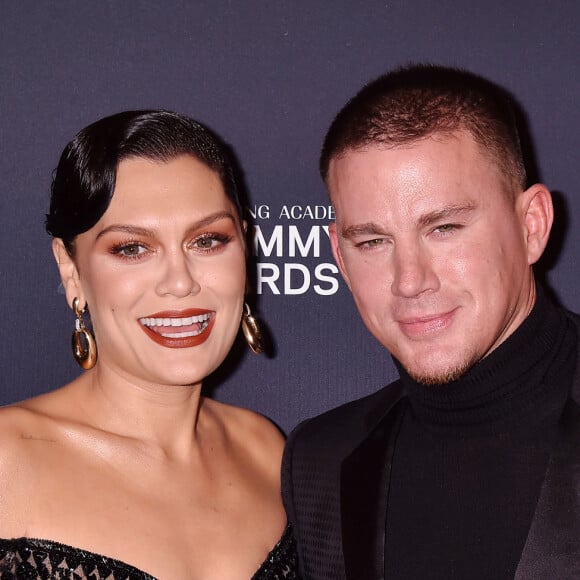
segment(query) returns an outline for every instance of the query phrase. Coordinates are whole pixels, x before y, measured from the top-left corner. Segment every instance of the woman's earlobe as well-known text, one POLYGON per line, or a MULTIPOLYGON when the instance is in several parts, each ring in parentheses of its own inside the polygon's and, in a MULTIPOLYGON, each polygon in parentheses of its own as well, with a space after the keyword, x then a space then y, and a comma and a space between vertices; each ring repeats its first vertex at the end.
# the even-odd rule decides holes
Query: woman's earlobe
POLYGON ((75 297, 78 297, 81 304, 84 304, 84 295, 81 288, 79 273, 75 261, 66 248, 62 239, 58 238, 54 238, 52 242, 52 251, 60 273, 61 280, 67 299, 68 304, 72 309, 72 304, 75 297))

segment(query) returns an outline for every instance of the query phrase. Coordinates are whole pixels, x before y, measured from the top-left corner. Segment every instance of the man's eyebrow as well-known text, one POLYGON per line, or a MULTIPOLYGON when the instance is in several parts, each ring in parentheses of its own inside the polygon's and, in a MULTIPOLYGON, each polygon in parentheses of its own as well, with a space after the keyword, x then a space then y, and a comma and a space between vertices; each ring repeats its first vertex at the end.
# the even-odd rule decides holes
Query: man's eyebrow
POLYGON ((418 223, 419 226, 428 226, 443 221, 459 217, 460 216, 474 211, 477 207, 473 204, 467 204, 465 205, 453 205, 447 206, 441 209, 426 213, 419 218, 418 223))
POLYGON ((352 225, 341 229, 341 235, 343 238, 350 239, 360 236, 377 235, 385 235, 385 229, 378 224, 374 222, 367 222, 367 223, 352 225))
MULTIPOLYGON (((98 233, 97 239, 110 232, 120 232, 136 236, 151 237, 155 237, 155 230, 148 228, 126 224, 112 224, 98 233)), ((229 219, 235 224, 236 220, 233 214, 228 211, 221 211, 209 215, 193 223, 188 229, 189 233, 208 226, 217 221, 224 219, 229 219)))
MULTIPOLYGON (((429 226, 439 222, 455 218, 473 211, 477 208, 474 204, 467 204, 463 205, 454 205, 446 206, 441 209, 426 213, 419 218, 418 223, 419 227, 429 226)), ((360 236, 374 236, 372 235, 382 236, 389 235, 385 227, 375 222, 365 222, 367 223, 351 225, 341 229, 341 236, 346 239, 351 239, 360 236)))

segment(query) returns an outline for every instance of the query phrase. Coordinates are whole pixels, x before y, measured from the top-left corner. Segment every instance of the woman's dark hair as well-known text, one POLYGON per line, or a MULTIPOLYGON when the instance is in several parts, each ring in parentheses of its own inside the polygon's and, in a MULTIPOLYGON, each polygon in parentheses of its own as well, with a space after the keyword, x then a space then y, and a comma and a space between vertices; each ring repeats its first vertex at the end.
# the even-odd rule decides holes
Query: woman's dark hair
POLYGON ((233 163, 227 146, 211 131, 192 119, 174 112, 161 110, 141 110, 124 112, 103 118, 80 131, 64 149, 52 181, 50 208, 46 218, 46 230, 52 236, 62 239, 69 254, 74 255, 74 238, 94 226, 108 208, 115 188, 117 168, 121 161, 128 158, 143 158, 164 162, 184 154, 195 157, 217 173, 222 181, 226 195, 234 203, 241 221, 241 210, 233 163))

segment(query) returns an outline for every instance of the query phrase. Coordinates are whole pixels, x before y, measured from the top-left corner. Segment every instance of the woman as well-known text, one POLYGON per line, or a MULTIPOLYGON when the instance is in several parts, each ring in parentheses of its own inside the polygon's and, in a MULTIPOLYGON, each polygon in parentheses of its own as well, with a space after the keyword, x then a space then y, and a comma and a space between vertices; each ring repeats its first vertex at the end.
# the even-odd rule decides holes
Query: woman
POLYGON ((232 169, 225 147, 206 129, 186 117, 166 111, 138 111, 118 114, 101 120, 81 131, 64 151, 54 177, 47 226, 69 306, 74 312, 73 352, 79 363, 87 370, 68 386, 0 410, 0 538, 0 575, 5 578, 141 578, 188 579, 296 578, 294 546, 280 499, 279 476, 283 439, 271 423, 254 413, 206 399, 201 394, 202 380, 223 362, 235 338, 241 320, 255 349, 256 327, 244 304, 245 258, 244 228, 232 169), (84 321, 89 310, 95 340, 84 321))

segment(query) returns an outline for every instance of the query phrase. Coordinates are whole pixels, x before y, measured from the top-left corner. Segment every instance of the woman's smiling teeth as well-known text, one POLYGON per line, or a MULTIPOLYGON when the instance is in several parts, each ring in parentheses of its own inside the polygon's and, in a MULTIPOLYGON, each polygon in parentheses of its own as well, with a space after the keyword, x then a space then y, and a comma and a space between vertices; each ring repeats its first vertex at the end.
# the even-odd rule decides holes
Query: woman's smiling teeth
POLYGON ((167 338, 184 338, 196 336, 202 333, 207 327, 211 318, 211 312, 199 315, 180 318, 176 317, 156 318, 140 318, 139 322, 153 331, 167 338), (164 330, 168 327, 172 329, 185 327, 187 328, 177 332, 167 332, 164 330))

